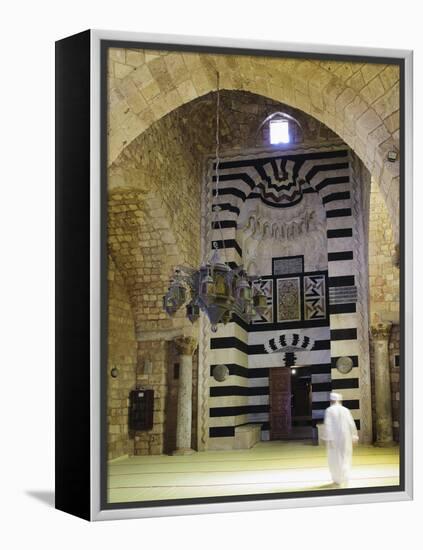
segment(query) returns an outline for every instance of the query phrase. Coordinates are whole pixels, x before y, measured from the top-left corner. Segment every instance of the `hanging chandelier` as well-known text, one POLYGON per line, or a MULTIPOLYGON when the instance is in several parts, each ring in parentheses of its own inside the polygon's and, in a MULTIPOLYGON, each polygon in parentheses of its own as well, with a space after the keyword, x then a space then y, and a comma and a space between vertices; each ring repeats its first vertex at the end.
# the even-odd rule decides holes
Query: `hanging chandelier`
MULTIPOLYGON (((224 258, 222 259, 217 242, 213 242, 213 249, 207 261, 197 270, 190 267, 182 266, 176 267, 167 292, 163 298, 163 309, 172 317, 182 306, 186 304, 186 315, 193 324, 198 318, 201 310, 205 313, 210 321, 212 331, 216 332, 219 324, 227 324, 231 319, 234 313, 250 324, 255 315, 263 314, 267 306, 266 296, 257 288, 253 286, 253 280, 260 279, 256 276, 249 276, 242 266, 231 268, 226 261, 226 248, 221 223, 219 218, 220 206, 216 204, 212 209, 214 216, 213 226, 220 229, 224 258)), ((217 202, 219 194, 220 133, 220 101, 219 72, 217 78, 216 109, 216 158, 215 197, 217 202)))

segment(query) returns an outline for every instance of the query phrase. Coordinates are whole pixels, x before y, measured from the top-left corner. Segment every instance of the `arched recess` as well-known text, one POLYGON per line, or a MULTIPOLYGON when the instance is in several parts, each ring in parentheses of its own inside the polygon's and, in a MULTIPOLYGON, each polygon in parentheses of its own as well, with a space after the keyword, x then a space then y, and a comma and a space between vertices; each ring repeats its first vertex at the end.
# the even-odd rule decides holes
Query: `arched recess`
MULTIPOLYGON (((120 394, 114 387, 118 384, 113 380, 109 381, 110 411, 115 412, 112 406, 115 401, 120 404, 119 419, 128 419, 125 406, 130 390, 135 388, 135 384, 152 389, 154 393, 154 423, 151 430, 135 432, 128 452, 138 454, 162 454, 165 448, 168 425, 166 413, 168 394, 169 365, 173 365, 174 353, 173 338, 191 327, 182 310, 173 318, 169 318, 162 309, 162 298, 167 289, 170 276, 175 265, 186 259, 178 244, 167 210, 163 205, 158 194, 132 187, 129 180, 127 186, 114 186, 109 190, 108 227, 109 281, 108 291, 109 349, 109 360, 113 358, 114 326, 124 336, 128 318, 133 317, 133 339, 130 343, 133 354, 131 368, 121 372, 120 394), (126 295, 130 299, 123 302, 123 288, 116 307, 113 290, 116 285, 110 280, 114 273, 120 273, 126 295), (148 361, 150 368, 146 367, 148 361)), ((115 429, 112 418, 110 426, 115 429)))
MULTIPOLYGON (((331 371, 332 381, 339 377, 336 367, 336 359, 345 354, 352 356, 358 371, 352 374, 359 379, 358 389, 351 392, 359 403, 359 417, 362 442, 372 442, 368 325, 368 284, 364 224, 365 210, 362 204, 362 187, 369 185, 368 181, 356 173, 356 160, 347 147, 338 146, 330 148, 298 148, 288 151, 263 152, 251 158, 247 155, 221 159, 219 167, 220 181, 218 198, 213 203, 222 205, 221 221, 224 228, 214 226, 207 238, 209 243, 223 240, 229 245, 225 257, 237 264, 243 263, 243 253, 238 244, 238 219, 247 201, 260 202, 271 208, 283 211, 302 202, 303 196, 309 193, 316 193, 326 214, 327 254, 329 297, 329 308, 331 371)), ((209 197, 213 192, 213 184, 209 182, 209 197)), ((215 167, 211 166, 210 175, 212 180, 215 167)))
POLYGON ((151 52, 147 50, 130 50, 111 48, 109 52, 109 163, 111 164, 128 145, 156 121, 180 106, 216 89, 216 70, 220 75, 220 87, 227 90, 243 90, 262 95, 299 109, 321 121, 339 135, 361 159, 379 185, 391 217, 395 237, 398 242, 399 214, 399 162, 391 163, 386 160, 387 151, 399 148, 399 67, 394 65, 342 62, 323 62, 316 60, 169 52, 151 52))
POLYGON ((182 313, 171 319, 164 312, 162 306, 162 297, 166 291, 174 266, 184 260, 185 256, 180 250, 165 209, 160 204, 160 198, 151 193, 146 193, 130 187, 119 187, 113 189, 109 194, 108 237, 108 248, 109 254, 122 276, 128 293, 135 321, 135 332, 138 339, 151 332, 163 330, 181 330, 186 323, 182 313))
MULTIPOLYGON (((147 338, 172 339, 176 334, 191 328, 184 316, 183 308, 174 319, 169 319, 162 310, 161 299, 166 290, 173 267, 178 264, 197 266, 200 261, 200 197, 204 155, 214 149, 215 94, 211 93, 173 111, 156 122, 125 148, 109 169, 108 176, 109 208, 109 241, 110 253, 122 270, 136 319, 138 344, 138 364, 142 372, 144 356, 152 352, 147 338)), ((221 97, 224 122, 222 126, 222 141, 224 148, 254 146, 259 123, 268 113, 281 108, 279 103, 245 92, 222 92, 221 97)), ((313 118, 309 126, 305 123, 308 138, 322 140, 325 144, 336 137, 313 118)), ((162 396, 166 391, 164 378, 156 387, 162 396)), ((200 402, 204 414, 208 413, 207 400, 200 402)), ((155 358, 164 353, 161 348, 154 351, 155 358)))
MULTIPOLYGON (((161 297, 166 290, 168 278, 174 266, 181 263, 195 265, 199 264, 200 186, 205 151, 213 151, 214 94, 210 93, 208 101, 209 109, 206 114, 200 106, 206 104, 206 98, 202 96, 163 117, 136 138, 129 146, 125 148, 110 168, 108 184, 111 201, 110 205, 111 221, 116 220, 118 231, 117 248, 123 243, 121 254, 121 264, 128 272, 126 280, 133 291, 128 290, 134 301, 139 300, 140 287, 151 293, 151 303, 139 302, 139 316, 143 324, 138 333, 140 337, 153 327, 166 330, 166 338, 171 337, 176 321, 183 327, 183 310, 180 318, 175 320, 167 319, 161 309, 161 297), (154 280, 162 289, 152 289, 151 274, 144 271, 143 260, 140 256, 141 247, 153 247, 152 254, 173 253, 170 248, 162 247, 158 235, 170 235, 171 241, 165 244, 173 248, 176 255, 160 262, 160 269, 154 280), (208 137, 200 143, 196 138, 200 134, 208 137), (196 118, 191 117, 191 106, 196 109, 196 118), (132 230, 119 226, 120 224, 133 226, 132 230), (133 224, 127 219, 139 218, 133 224)), ((265 168, 263 174, 250 174, 252 183, 244 182, 246 193, 251 193, 253 188, 258 187, 267 195, 274 193, 274 186, 281 188, 275 195, 293 192, 317 191, 322 200, 336 187, 338 191, 346 191, 349 183, 330 180, 315 158, 314 162, 292 163, 285 165, 290 189, 283 189, 288 183, 283 181, 282 166, 276 166, 277 177, 275 182, 269 176, 273 170, 265 168)), ((253 96, 250 92, 222 91, 221 99, 225 100, 225 94, 229 94, 228 100, 232 105, 235 95, 244 94, 250 96, 244 108, 248 110, 252 104, 256 108, 261 96, 253 96)), ((345 158, 339 158, 336 162, 332 159, 334 178, 345 176, 345 158)), ((340 225, 344 221, 328 218, 328 229, 349 229, 340 225)), ((348 205, 332 201, 330 206, 339 210, 348 210, 348 205)), ((317 150, 326 150, 333 136, 318 145, 317 150)), ((335 152, 335 160, 339 155, 339 151, 347 148, 331 145, 329 149, 335 152)), ((202 223, 212 232, 211 220, 203 216, 202 223)), ((203 363, 207 365, 207 359, 202 356, 206 351, 208 344, 199 348, 203 363)), ((208 414, 206 397, 201 403, 203 416, 208 414)), ((353 223, 357 223, 357 204, 352 207, 353 223)), ((229 145, 237 140, 237 134, 225 142, 229 145)), ((199 380, 203 392, 207 393, 207 384, 199 380)), ((360 232, 354 230, 355 240, 360 232)), ((279 106, 271 104, 272 111, 279 106)), ((226 185, 222 180, 220 190, 226 185)), ((152 263, 160 260, 151 258, 152 263)))

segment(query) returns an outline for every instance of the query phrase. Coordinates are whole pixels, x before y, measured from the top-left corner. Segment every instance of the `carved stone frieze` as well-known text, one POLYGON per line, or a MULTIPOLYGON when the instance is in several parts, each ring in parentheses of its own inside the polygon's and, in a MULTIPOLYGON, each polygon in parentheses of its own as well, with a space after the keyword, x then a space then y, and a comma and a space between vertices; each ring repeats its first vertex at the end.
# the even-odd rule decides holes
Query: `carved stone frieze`
POLYGON ((284 210, 282 214, 280 210, 259 203, 253 204, 246 204, 240 215, 238 224, 237 239, 243 251, 243 261, 248 273, 253 274, 270 274, 272 269, 272 258, 295 256, 299 254, 304 256, 306 261, 305 270, 327 269, 327 245, 325 212, 318 194, 306 194, 301 204, 291 207, 289 211, 284 210))
POLYGON ((265 214, 257 212, 250 212, 245 226, 241 227, 246 235, 259 240, 267 239, 284 240, 294 240, 304 234, 317 230, 323 224, 318 219, 315 210, 308 208, 305 211, 290 219, 274 220, 271 218, 266 218, 265 214))

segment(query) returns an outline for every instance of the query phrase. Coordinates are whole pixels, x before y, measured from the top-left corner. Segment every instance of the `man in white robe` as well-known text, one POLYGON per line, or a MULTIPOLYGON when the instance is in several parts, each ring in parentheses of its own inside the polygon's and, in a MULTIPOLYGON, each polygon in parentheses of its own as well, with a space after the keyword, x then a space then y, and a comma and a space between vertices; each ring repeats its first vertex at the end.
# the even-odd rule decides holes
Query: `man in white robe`
POLYGON ((325 438, 327 443, 328 463, 329 469, 334 483, 340 486, 347 486, 352 464, 352 445, 358 441, 357 429, 350 411, 342 405, 342 395, 334 392, 331 392, 330 397, 331 406, 325 412, 324 427, 325 425, 325 438))

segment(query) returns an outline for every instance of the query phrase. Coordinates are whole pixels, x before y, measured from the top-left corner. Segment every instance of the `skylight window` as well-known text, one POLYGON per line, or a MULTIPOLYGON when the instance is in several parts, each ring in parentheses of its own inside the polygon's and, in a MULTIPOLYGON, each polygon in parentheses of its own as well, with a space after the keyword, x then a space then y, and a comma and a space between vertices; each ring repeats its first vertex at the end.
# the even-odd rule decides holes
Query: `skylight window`
POLYGON ((270 129, 270 143, 273 144, 290 143, 289 128, 289 124, 288 120, 282 119, 278 119, 276 120, 271 120, 269 125, 270 129))

